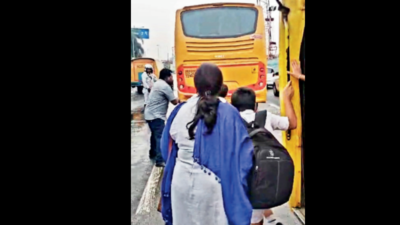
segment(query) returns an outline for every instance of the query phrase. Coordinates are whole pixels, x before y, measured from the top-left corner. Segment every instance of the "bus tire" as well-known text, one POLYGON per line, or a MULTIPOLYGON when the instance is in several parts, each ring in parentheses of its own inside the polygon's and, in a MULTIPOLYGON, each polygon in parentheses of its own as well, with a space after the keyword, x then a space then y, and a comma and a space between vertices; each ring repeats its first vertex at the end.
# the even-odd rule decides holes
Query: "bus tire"
POLYGON ((279 97, 279 91, 277 89, 275 84, 273 84, 273 92, 274 96, 279 97))
POLYGON ((137 90, 138 94, 143 94, 143 86, 137 86, 137 90))

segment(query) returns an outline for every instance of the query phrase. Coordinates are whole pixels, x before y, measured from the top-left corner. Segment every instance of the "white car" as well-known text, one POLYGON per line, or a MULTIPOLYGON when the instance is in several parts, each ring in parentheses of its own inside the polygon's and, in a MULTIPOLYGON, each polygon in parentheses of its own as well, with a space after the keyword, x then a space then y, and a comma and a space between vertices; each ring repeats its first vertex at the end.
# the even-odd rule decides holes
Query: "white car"
POLYGON ((267 88, 272 88, 275 81, 278 77, 276 76, 274 76, 275 71, 270 67, 268 67, 267 70, 268 70, 267 73, 267 88))

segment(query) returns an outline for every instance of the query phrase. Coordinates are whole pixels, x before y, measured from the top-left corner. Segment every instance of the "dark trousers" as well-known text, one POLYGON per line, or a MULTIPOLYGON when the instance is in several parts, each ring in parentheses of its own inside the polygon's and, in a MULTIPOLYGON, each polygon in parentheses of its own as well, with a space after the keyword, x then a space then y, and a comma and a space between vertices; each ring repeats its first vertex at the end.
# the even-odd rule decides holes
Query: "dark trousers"
POLYGON ((165 124, 164 120, 160 119, 157 119, 153 120, 147 120, 147 122, 151 131, 150 148, 150 155, 155 155, 155 159, 156 163, 159 163, 164 162, 164 161, 161 154, 160 146, 160 142, 163 130, 164 130, 165 124))

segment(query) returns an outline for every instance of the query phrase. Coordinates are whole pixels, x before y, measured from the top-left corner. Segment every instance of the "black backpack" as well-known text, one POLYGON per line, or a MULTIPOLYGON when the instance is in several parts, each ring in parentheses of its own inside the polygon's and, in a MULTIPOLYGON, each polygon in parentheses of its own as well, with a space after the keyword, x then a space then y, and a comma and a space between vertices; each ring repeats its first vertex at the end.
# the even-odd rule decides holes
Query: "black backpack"
POLYGON ((253 142, 254 148, 253 166, 251 175, 249 178, 249 188, 250 200, 254 209, 269 209, 286 203, 289 199, 292 191, 294 176, 294 164, 292 159, 288 152, 272 134, 264 128, 266 123, 267 111, 256 112, 255 121, 248 123, 244 121, 245 125, 248 129, 249 135, 253 142))

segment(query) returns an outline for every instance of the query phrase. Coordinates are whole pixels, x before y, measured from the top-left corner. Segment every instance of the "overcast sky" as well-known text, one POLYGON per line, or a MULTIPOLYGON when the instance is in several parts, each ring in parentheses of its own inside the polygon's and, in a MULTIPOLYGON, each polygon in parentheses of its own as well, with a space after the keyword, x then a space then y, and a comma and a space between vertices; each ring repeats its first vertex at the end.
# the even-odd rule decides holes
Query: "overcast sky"
MULTIPOLYGON (((176 10, 186 6, 209 3, 222 2, 256 3, 256 0, 199 0, 146 0, 148 1, 131 0, 131 27, 141 27, 150 29, 150 40, 144 40, 145 57, 146 56, 158 59, 158 55, 162 61, 172 54, 172 49, 174 45, 174 32, 175 16, 176 10)), ((272 40, 278 43, 278 36, 279 14, 277 11, 272 13, 272 16, 275 20, 273 24, 272 36, 272 40)), ((270 0, 270 6, 277 6, 276 1, 270 0)))

